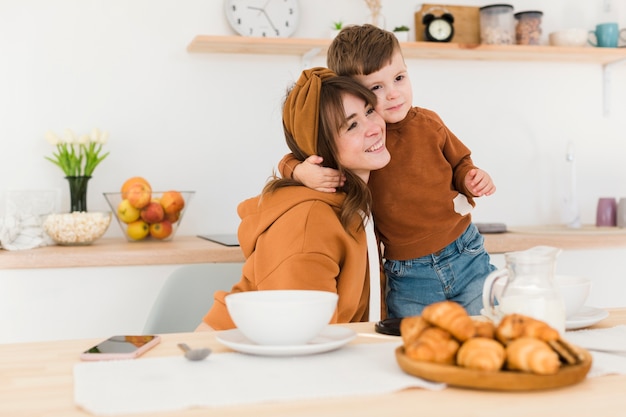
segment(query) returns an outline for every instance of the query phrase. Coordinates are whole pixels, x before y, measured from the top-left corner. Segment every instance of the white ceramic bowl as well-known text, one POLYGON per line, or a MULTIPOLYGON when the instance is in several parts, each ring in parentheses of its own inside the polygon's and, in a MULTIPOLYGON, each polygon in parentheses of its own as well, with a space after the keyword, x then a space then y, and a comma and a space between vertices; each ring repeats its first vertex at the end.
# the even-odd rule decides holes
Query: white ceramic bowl
POLYGON ((583 47, 588 45, 588 31, 584 29, 574 28, 566 29, 550 33, 549 36, 549 41, 550 45, 554 46, 569 47, 583 47))
POLYGON ((103 235, 109 227, 111 220, 112 212, 75 212, 71 213, 65 213, 51 214, 46 217, 43 223, 43 228, 50 237, 59 245, 88 245, 92 243, 103 235))
MULTIPOLYGON (((583 307, 591 290, 592 281, 588 278, 580 276, 564 275, 555 275, 554 279, 563 299, 565 307, 566 318, 571 318, 583 307)), ((494 294, 497 301, 499 299, 506 284, 506 279, 499 279, 494 285, 494 294)))
POLYGON ((305 344, 319 334, 329 323, 335 311, 338 299, 338 294, 330 292, 307 290, 268 290, 264 291, 252 291, 229 294, 225 298, 226 306, 231 317, 236 326, 249 340, 260 345, 300 345, 305 344))
POLYGON ((591 290, 592 283, 590 279, 582 276, 558 275, 554 277, 557 284, 565 305, 566 314, 566 318, 571 318, 583 307, 591 290))

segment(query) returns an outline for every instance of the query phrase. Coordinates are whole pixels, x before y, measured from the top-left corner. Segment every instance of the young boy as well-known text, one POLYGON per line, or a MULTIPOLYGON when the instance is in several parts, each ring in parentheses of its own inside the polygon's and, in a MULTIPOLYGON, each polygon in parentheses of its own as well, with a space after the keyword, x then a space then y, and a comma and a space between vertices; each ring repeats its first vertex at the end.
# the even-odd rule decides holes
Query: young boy
MULTIPOLYGON (((383 245, 384 268, 387 278, 386 300, 388 317, 397 318, 418 315, 429 304, 447 299, 461 303, 471 315, 479 315, 482 307, 482 290, 485 277, 495 269, 483 245, 483 238, 471 220, 470 213, 474 205, 473 197, 493 195, 495 188, 490 175, 473 165, 470 151, 445 125, 437 114, 427 109, 412 106, 412 88, 398 41, 392 33, 368 24, 344 28, 331 44, 327 56, 327 66, 338 74, 352 76, 378 96, 377 111, 387 123, 387 144, 392 160, 386 167, 371 173, 369 185, 373 198, 372 212, 377 235, 383 245)), ((337 171, 320 167, 321 158, 313 156, 301 164, 288 155, 281 161, 280 168, 284 176, 291 176, 311 188, 332 192, 343 184, 337 171)))

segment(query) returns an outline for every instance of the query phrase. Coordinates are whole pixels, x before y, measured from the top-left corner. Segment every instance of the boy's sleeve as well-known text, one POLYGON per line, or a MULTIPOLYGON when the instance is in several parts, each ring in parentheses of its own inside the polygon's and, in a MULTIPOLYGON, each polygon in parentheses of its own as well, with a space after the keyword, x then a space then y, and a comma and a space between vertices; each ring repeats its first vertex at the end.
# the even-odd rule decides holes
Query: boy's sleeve
POLYGON ((301 161, 295 158, 295 156, 291 153, 287 153, 281 160, 278 165, 279 172, 282 177, 285 178, 293 179, 293 173, 296 167, 301 161))

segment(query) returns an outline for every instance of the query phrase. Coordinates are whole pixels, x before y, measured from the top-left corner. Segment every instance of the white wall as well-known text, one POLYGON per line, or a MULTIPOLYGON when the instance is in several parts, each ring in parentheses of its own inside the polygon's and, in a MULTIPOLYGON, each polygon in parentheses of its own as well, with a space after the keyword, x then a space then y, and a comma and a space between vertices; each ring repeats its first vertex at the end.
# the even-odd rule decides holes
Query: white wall
MULTIPOLYGON (((0 0, 0 179, 0 190, 58 188, 62 193, 62 209, 68 209, 68 189, 60 169, 44 159, 53 149, 42 137, 47 129, 61 133, 66 126, 83 133, 96 126, 110 131, 109 156, 96 171, 89 187, 89 210, 107 209, 101 192, 116 191, 125 179, 136 174, 149 178, 155 189, 186 188, 197 191, 179 233, 236 231, 238 201, 257 193, 286 149, 280 125, 281 103, 285 88, 302 70, 300 56, 189 54, 185 48, 196 34, 233 35, 223 15, 223 1, 187 0, 0 0)), ((612 70, 611 116, 602 115, 602 74, 601 65, 545 62, 492 62, 413 60, 408 60, 416 104, 436 110, 453 131, 472 149, 475 162, 492 174, 498 187, 497 195, 479 201, 475 221, 501 221, 515 225, 559 222, 561 185, 556 173, 564 161, 566 140, 575 140, 578 153, 579 189, 584 223, 593 223, 597 197, 626 195, 626 172, 621 165, 626 146, 626 63, 612 70)), ((368 13, 364 0, 301 0, 304 18, 296 37, 326 37, 330 22, 341 19, 349 23, 363 23, 368 13)), ((591 29, 596 21, 598 1, 549 1, 513 1, 516 10, 543 9, 544 38, 554 30, 575 24, 591 29)), ((388 28, 404 23, 413 28, 413 14, 420 2, 382 0, 388 28)), ((626 0, 619 0, 619 23, 626 28, 626 0)), ((107 236, 121 236, 117 226, 112 224, 107 236)), ((456 0, 454 4, 485 5, 481 2, 456 0)), ((310 65, 324 65, 324 57, 317 57, 310 65)))

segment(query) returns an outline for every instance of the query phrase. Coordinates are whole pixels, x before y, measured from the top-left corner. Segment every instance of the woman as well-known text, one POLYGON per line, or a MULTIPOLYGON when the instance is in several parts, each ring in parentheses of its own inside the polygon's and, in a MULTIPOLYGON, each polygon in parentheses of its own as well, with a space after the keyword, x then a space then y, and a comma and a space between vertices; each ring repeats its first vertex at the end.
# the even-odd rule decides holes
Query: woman
MULTIPOLYGON (((238 232, 239 242, 246 258, 240 282, 233 286, 231 292, 279 289, 304 289, 336 292, 339 296, 337 309, 331 323, 368 321, 369 283, 366 236, 363 224, 369 217, 371 196, 367 187, 370 171, 381 168, 389 162, 390 156, 385 146, 385 123, 374 110, 376 98, 373 93, 350 78, 337 76, 327 68, 315 68, 304 71, 288 95, 283 108, 283 125, 287 144, 297 159, 303 160, 312 155, 321 155, 324 166, 337 169, 346 176, 345 185, 335 195, 310 189, 291 179, 274 177, 265 187, 261 195, 242 202, 237 209, 242 220, 238 232)), ((218 291, 215 295, 215 303, 196 330, 220 330, 235 328, 223 301, 228 292, 218 291)))

